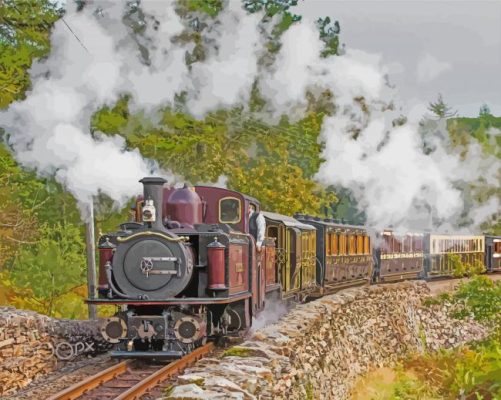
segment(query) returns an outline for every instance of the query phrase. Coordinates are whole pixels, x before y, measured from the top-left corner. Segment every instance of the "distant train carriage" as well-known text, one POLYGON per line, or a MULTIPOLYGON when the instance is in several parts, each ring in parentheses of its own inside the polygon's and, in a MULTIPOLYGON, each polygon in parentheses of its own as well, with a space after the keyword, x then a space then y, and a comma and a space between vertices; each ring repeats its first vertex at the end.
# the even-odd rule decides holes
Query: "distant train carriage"
POLYGON ((314 227, 308 224, 305 224, 291 217, 271 212, 263 212, 266 222, 266 236, 274 240, 276 247, 276 261, 282 287, 282 298, 297 297, 299 292, 305 292, 316 288, 316 231, 314 227))
POLYGON ((308 216, 297 214, 295 218, 304 223, 313 225, 317 230, 317 237, 316 254, 318 262, 317 267, 317 284, 325 289, 323 291, 329 291, 342 286, 352 285, 369 281, 372 274, 372 269, 373 263, 370 237, 365 227, 352 225, 348 225, 337 223, 330 219, 325 219, 315 218, 308 216))
POLYGON ((457 260, 464 264, 484 264, 484 249, 485 237, 481 235, 461 235, 439 234, 426 234, 424 243, 427 256, 425 260, 425 271, 426 277, 430 278, 440 276, 450 276, 454 275, 454 268, 457 260), (458 258, 454 257, 456 254, 458 258))
POLYGON ((501 271, 501 236, 485 236, 485 265, 488 272, 501 271))
POLYGON ((416 233, 409 233, 401 236, 397 235, 392 230, 386 230, 376 236, 378 240, 378 245, 375 250, 376 268, 375 281, 385 282, 406 279, 419 278, 423 273, 423 235, 416 233))

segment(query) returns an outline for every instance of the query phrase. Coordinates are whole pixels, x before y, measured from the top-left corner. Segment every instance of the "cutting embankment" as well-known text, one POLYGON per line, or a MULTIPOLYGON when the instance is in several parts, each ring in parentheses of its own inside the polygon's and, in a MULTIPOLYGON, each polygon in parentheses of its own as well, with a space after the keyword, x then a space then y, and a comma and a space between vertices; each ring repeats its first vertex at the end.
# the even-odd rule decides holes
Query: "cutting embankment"
MULTIPOLYGON (((491 331, 468 316, 461 320, 451 317, 451 303, 430 301, 430 288, 427 283, 416 281, 348 289, 296 307, 278 321, 255 332, 241 345, 228 349, 221 356, 206 357, 177 377, 165 391, 165 399, 258 399, 347 399, 360 377, 377 368, 391 366, 406 356, 444 348, 450 348, 487 337, 491 331)), ((87 321, 56 320, 30 312, 5 308, 0 310, 0 388, 5 389, 3 394, 12 393, 40 376, 56 369, 58 361, 55 352, 59 343, 69 343, 75 348, 81 343, 89 343, 96 351, 105 350, 105 346, 97 334, 95 327, 87 321)))
POLYGON ((458 320, 450 316, 450 306, 445 303, 428 305, 425 300, 430 298, 430 287, 425 283, 416 281, 349 289, 297 307, 276 323, 258 331, 241 345, 227 350, 221 358, 207 358, 200 361, 177 379, 166 391, 165 399, 232 399, 346 399, 360 376, 375 368, 391 365, 408 354, 452 347, 487 337, 489 330, 472 319, 458 320))

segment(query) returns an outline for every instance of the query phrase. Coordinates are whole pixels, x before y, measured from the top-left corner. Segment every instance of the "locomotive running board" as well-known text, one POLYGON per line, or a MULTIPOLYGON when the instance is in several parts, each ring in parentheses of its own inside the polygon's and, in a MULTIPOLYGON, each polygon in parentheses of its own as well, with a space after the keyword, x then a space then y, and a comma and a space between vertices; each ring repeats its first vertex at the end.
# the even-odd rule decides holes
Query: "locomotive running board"
POLYGON ((129 305, 172 305, 189 304, 193 305, 200 304, 226 304, 246 299, 251 297, 251 293, 245 292, 243 294, 230 296, 231 297, 220 297, 222 298, 214 297, 192 298, 169 298, 164 300, 160 300, 118 299, 87 299, 84 301, 88 304, 113 304, 120 305, 124 304, 129 305))

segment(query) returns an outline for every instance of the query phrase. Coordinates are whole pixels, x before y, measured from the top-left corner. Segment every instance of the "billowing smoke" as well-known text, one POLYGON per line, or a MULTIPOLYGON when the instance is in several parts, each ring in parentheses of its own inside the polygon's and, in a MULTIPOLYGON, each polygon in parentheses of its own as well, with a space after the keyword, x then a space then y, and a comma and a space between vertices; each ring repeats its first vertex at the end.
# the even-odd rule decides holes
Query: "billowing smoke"
POLYGON ((460 155, 450 145, 445 126, 421 124, 423 113, 416 108, 406 123, 394 125, 393 99, 396 95, 387 82, 387 71, 379 57, 349 48, 343 56, 322 58, 321 53, 324 45, 314 24, 304 20, 293 25, 282 35, 279 53, 262 64, 269 27, 263 27, 261 14, 246 14, 239 1, 228 1, 215 20, 206 21, 203 31, 205 53, 202 61, 187 64, 187 56, 194 51, 194 42, 181 39, 189 23, 204 25, 204 19, 182 19, 175 11, 175 2, 153 1, 139 2, 94 1, 78 13, 70 1, 64 19, 56 23, 52 37, 52 51, 49 58, 35 64, 32 70, 33 86, 25 101, 14 103, 0 118, 19 161, 44 175, 53 174, 83 203, 101 191, 120 203, 140 190, 136 180, 151 173, 162 174, 153 162, 143 159, 137 150, 126 150, 123 139, 90 132, 90 116, 103 105, 112 104, 122 95, 130 94, 132 108, 154 112, 157 108, 174 104, 177 95, 184 96, 188 111, 199 117, 217 108, 247 105, 253 85, 257 81, 260 93, 267 101, 267 113, 276 117, 286 113, 292 120, 301 118, 307 108, 306 92, 316 96, 327 91, 333 95, 335 113, 324 120, 321 136, 325 148, 322 156, 325 160, 316 177, 322 184, 346 187, 352 191, 366 215, 369 225, 380 228, 389 226, 413 229, 438 227, 445 228, 460 217, 476 226, 499 208, 499 200, 490 200, 477 209, 474 199, 465 199, 464 192, 470 183, 480 181, 488 185, 499 186, 499 162, 482 154, 480 148, 472 145, 466 155, 460 155))
MULTIPOLYGON (((22 164, 35 168, 42 175, 55 175, 56 179, 67 187, 80 203, 88 203, 92 196, 102 192, 120 203, 140 190, 138 180, 152 172, 154 165, 142 158, 138 151, 125 151, 124 140, 118 137, 90 136, 90 116, 103 105, 113 103, 122 88, 127 85, 127 77, 123 73, 126 58, 118 51, 116 39, 110 36, 104 27, 106 17, 101 21, 89 12, 77 13, 70 9, 64 19, 57 22, 51 37, 52 51, 49 58, 35 64, 32 71, 32 88, 27 94, 27 99, 11 105, 7 112, 1 113, 1 124, 9 134, 9 143, 14 150, 17 158, 22 164), (69 33, 67 23, 78 38, 69 33), (78 43, 77 38, 83 43, 78 43)), ((120 32, 125 35, 125 28, 120 32)))
POLYGON ((340 186, 350 189, 367 217, 367 225, 379 229, 391 227, 401 231, 430 228, 442 230, 457 229, 455 225, 461 218, 474 229, 489 216, 499 211, 499 199, 493 199, 479 206, 472 201, 465 203, 465 187, 480 180, 492 187, 499 187, 499 160, 483 155, 479 145, 471 144, 468 153, 462 155, 450 145, 444 120, 437 122, 430 120, 422 111, 425 107, 416 107, 406 122, 394 124, 398 113, 393 111, 395 93, 387 82, 387 69, 382 65, 379 57, 355 50, 349 50, 341 57, 322 58, 320 54, 323 45, 313 24, 305 21, 290 28, 283 38, 283 44, 273 69, 260 83, 264 95, 270 103, 274 112, 287 114, 299 118, 307 107, 305 93, 320 93, 326 90, 333 94, 337 112, 324 120, 320 140, 326 145, 322 155, 325 160, 316 176, 322 184, 340 186))
POLYGON ((124 139, 90 132, 91 116, 104 105, 112 105, 124 94, 131 95, 131 107, 152 112, 157 108, 173 104, 176 95, 187 92, 189 105, 195 115, 201 115, 212 109, 247 101, 257 70, 257 54, 259 50, 257 16, 245 16, 245 11, 233 1, 220 15, 208 34, 213 46, 207 46, 206 62, 196 64, 189 70, 185 56, 193 46, 175 38, 187 28, 175 10, 176 2, 143 1, 139 4, 109 1, 94 1, 78 12, 74 3, 68 2, 66 16, 55 24, 51 37, 52 50, 49 58, 35 63, 32 69, 32 88, 27 94, 26 100, 13 103, 8 110, 0 114, 0 124, 8 134, 8 141, 19 161, 44 176, 53 175, 83 204, 99 193, 104 193, 120 204, 141 190, 138 181, 141 177, 152 174, 173 176, 158 169, 153 161, 143 159, 137 150, 126 150, 124 139))
POLYGON ((265 306, 264 310, 259 313, 257 317, 253 317, 252 325, 250 333, 254 333, 258 330, 273 323, 278 321, 279 319, 290 311, 293 306, 291 302, 289 306, 285 301, 268 301, 265 306))
POLYGON ((248 15, 239 1, 229 1, 227 8, 221 12, 217 22, 213 24, 205 35, 207 40, 218 44, 207 48, 208 52, 206 61, 194 64, 191 73, 193 89, 189 94, 190 98, 187 105, 189 112, 201 118, 207 112, 222 108, 231 107, 238 104, 248 104, 252 87, 258 73, 258 59, 263 50, 264 42, 258 28, 261 14, 248 15))

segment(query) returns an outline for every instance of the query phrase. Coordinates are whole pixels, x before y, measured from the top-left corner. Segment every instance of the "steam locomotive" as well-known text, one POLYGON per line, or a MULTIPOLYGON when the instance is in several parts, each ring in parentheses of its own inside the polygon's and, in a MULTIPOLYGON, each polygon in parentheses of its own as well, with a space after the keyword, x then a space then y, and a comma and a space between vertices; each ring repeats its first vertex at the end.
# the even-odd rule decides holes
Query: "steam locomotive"
POLYGON ((450 254, 458 254, 463 262, 482 262, 489 272, 501 270, 501 237, 456 235, 414 234, 399 237, 390 231, 375 233, 362 226, 346 225, 330 219, 322 219, 298 214, 292 217, 260 210, 260 203, 256 199, 228 189, 201 186, 177 188, 169 187, 163 178, 149 177, 141 180, 145 192, 136 200, 134 221, 123 223, 118 231, 99 238, 99 273, 98 298, 87 299, 88 303, 117 306, 117 314, 104 320, 101 329, 104 338, 115 345, 112 356, 143 358, 179 358, 211 339, 240 334, 250 328, 253 317, 264 309, 266 302, 288 299, 298 301, 319 297, 343 287, 367 283, 451 275, 452 269, 450 254), (249 210, 260 211, 266 220, 265 237, 261 245, 256 247, 255 231, 251 233, 249 210))

